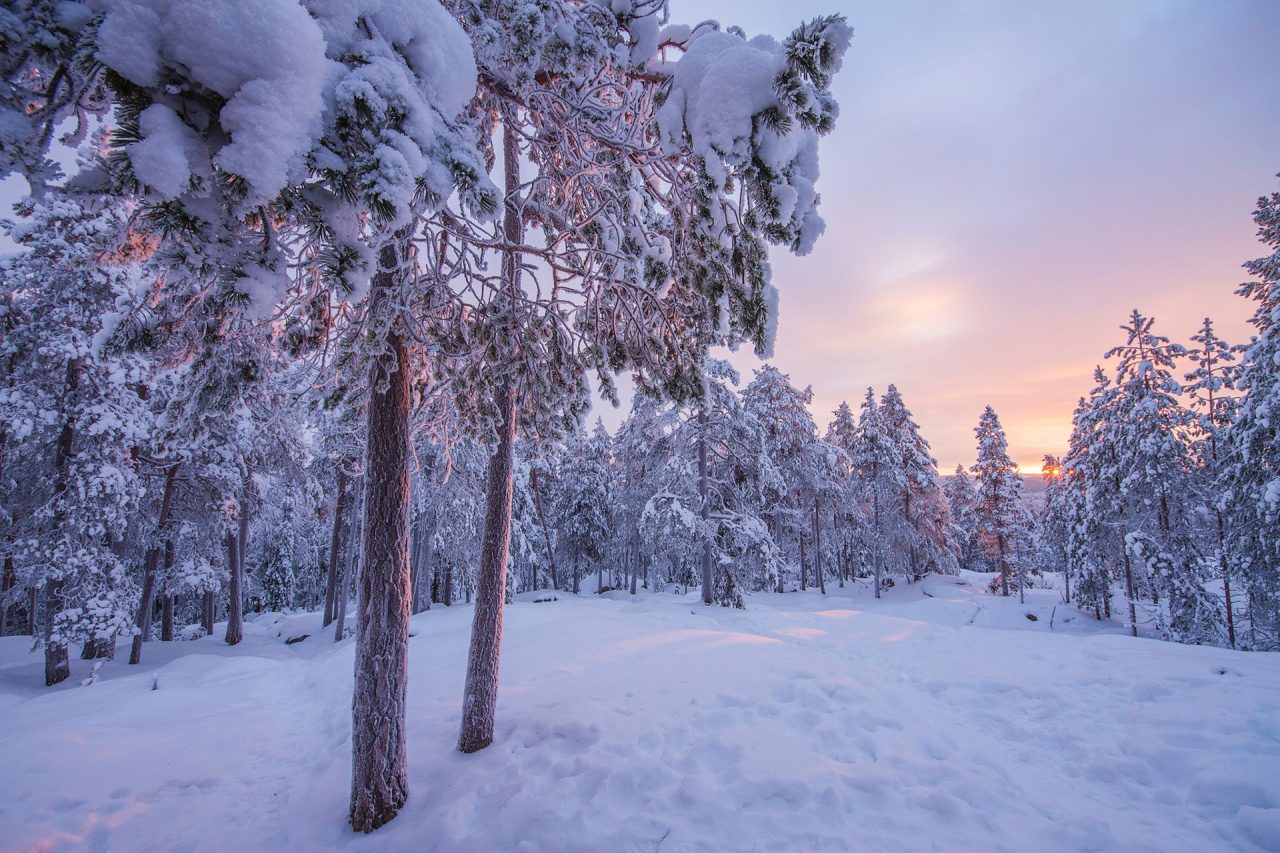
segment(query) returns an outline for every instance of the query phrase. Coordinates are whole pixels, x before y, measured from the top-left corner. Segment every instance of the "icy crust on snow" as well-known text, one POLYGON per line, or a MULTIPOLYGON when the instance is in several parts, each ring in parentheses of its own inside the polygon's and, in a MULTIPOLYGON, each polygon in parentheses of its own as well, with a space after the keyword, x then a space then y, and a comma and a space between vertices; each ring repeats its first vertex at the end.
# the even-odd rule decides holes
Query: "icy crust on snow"
MULTIPOLYGON (((107 12, 100 27, 98 57, 104 64, 139 86, 153 87, 164 82, 167 68, 180 68, 202 86, 226 99, 218 118, 231 140, 214 152, 221 168, 245 178, 259 200, 274 198, 290 179, 301 177, 305 156, 320 128, 326 72, 324 42, 318 25, 295 0, 100 0, 107 12)), ((195 168, 188 168, 185 175, 175 159, 161 166, 153 152, 165 145, 185 149, 188 141, 167 121, 144 128, 145 138, 151 140, 143 166, 158 183, 138 175, 163 196, 174 197, 195 168)))
POLYGON ((894 587, 876 602, 869 587, 750 597, 746 612, 702 607, 695 593, 556 597, 508 605, 497 731, 493 746, 467 757, 454 750, 472 609, 440 607, 413 618, 410 655, 409 802, 398 817, 371 837, 355 836, 345 822, 349 782, 352 641, 336 644, 316 613, 251 617, 242 646, 229 648, 215 638, 149 645, 142 666, 126 666, 124 649, 84 688, 91 662, 72 660, 73 678, 57 689, 40 688, 41 659, 25 637, 0 638, 0 749, 9 772, 0 775, 0 840, 17 849, 129 851, 160 850, 600 851, 604 850, 1187 851, 1280 849, 1280 657, 1127 638, 1119 622, 1098 623, 1061 602, 1056 590, 1029 589, 1027 604, 982 592, 987 576, 969 574, 894 587))

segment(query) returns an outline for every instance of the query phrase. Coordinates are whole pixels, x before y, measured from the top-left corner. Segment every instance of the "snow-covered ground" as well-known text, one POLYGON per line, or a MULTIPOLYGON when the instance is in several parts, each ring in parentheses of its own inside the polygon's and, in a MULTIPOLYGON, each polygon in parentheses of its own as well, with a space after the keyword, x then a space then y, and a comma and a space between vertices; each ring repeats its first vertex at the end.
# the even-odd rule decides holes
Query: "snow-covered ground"
POLYGON ((26 638, 0 638, 0 847, 17 850, 210 851, 268 850, 541 851, 839 850, 1121 850, 1182 851, 1280 849, 1280 657, 1131 639, 1060 604, 1054 591, 1034 590, 1025 605, 983 593, 977 576, 898 586, 877 603, 866 588, 751 597, 747 612, 702 607, 690 596, 613 594, 509 606, 495 745, 469 757, 454 751, 471 610, 438 608, 413 619, 408 756, 412 797, 398 819, 369 837, 356 837, 347 828, 352 640, 335 645, 312 614, 262 616, 248 624, 245 643, 231 650, 215 639, 146 645, 144 666, 106 663, 96 684, 80 687, 90 665, 77 659, 67 686, 40 688, 41 659, 26 638))

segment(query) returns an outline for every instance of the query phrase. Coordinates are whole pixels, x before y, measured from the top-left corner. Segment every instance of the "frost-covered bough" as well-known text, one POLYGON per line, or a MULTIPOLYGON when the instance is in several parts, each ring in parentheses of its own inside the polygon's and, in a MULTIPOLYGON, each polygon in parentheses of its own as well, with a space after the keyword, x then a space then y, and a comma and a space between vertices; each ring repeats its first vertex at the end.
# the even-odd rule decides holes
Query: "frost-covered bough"
POLYGON ((120 549, 146 488, 140 477, 135 451, 149 439, 151 414, 138 390, 147 373, 145 363, 135 356, 104 353, 99 346, 103 315, 145 275, 139 264, 148 249, 128 234, 129 205, 102 196, 77 198, 51 192, 22 208, 23 222, 8 227, 9 237, 27 250, 1 262, 6 330, 0 345, 0 447, 4 448, 5 482, 15 484, 8 495, 7 540, 12 542, 15 578, 9 594, 34 589, 38 612, 30 615, 38 625, 45 653, 45 681, 49 686, 68 678, 68 646, 84 642, 87 656, 111 655, 117 636, 130 634, 136 594, 120 549))
POLYGON ((369 294, 362 318, 369 371, 368 454, 365 475, 367 531, 362 562, 353 745, 352 824, 368 832, 393 817, 407 795, 403 735, 408 606, 407 514, 410 371, 409 347, 431 279, 421 277, 411 245, 419 217, 456 193, 468 215, 483 217, 494 208, 481 161, 455 118, 475 92, 475 66, 469 39, 436 0, 407 3, 231 0, 222 3, 101 0, 105 12, 97 25, 96 52, 115 94, 118 125, 112 171, 122 186, 144 194, 147 221, 166 238, 161 250, 169 268, 160 317, 198 317, 227 338, 260 336, 258 327, 293 308, 321 324, 332 301, 369 294))
POLYGON ((88 59, 85 36, 92 26, 94 14, 89 4, 67 0, 9 0, 0 11, 0 177, 19 172, 27 181, 33 196, 37 197, 63 177, 61 167, 48 156, 55 141, 75 148, 84 139, 95 119, 106 113, 109 100, 99 69, 88 59), (70 131, 55 139, 58 130, 68 118, 75 121, 70 131))
POLYGON ((631 370, 640 386, 683 398, 699 393, 701 360, 709 346, 750 340, 763 352, 769 339, 767 241, 805 251, 818 230, 812 182, 817 172, 803 164, 835 117, 827 87, 848 42, 849 28, 835 17, 798 31, 785 45, 716 33, 713 25, 653 37, 666 4, 517 4, 478 2, 457 5, 477 47, 482 94, 478 101, 495 147, 500 130, 505 201, 501 227, 485 234, 462 216, 442 220, 440 255, 458 257, 448 265, 466 284, 467 319, 453 348, 464 356, 444 362, 466 420, 495 441, 460 748, 468 752, 490 743, 499 663, 502 594, 510 539, 513 446, 517 431, 550 439, 581 413, 587 402, 587 371, 594 371, 606 396, 613 396, 613 375, 631 370), (722 81, 719 96, 733 105, 733 118, 716 133, 693 106, 704 94, 704 79, 722 81), (747 59, 769 73, 752 77, 745 88, 723 90, 725 73, 747 59), (721 62, 728 63, 718 77, 689 69, 721 62), (747 52, 726 51, 722 35, 747 52), (666 51, 684 54, 677 62, 664 62, 666 51))
POLYGON ((1254 215, 1259 238, 1268 253, 1244 264, 1252 279, 1239 287, 1240 294, 1258 303, 1251 321, 1258 333, 1243 354, 1237 387, 1244 393, 1238 417, 1229 432, 1219 482, 1230 538, 1236 544, 1248 603, 1250 645, 1257 648, 1280 649, 1280 321, 1280 192, 1260 197, 1254 215))

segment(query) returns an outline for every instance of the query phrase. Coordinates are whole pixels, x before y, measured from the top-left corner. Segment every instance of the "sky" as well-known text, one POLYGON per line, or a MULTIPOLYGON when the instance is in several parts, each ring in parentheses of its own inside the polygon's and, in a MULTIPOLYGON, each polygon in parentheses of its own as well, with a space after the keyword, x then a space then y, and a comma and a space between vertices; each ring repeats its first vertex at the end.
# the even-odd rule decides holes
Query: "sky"
MULTIPOLYGON (((1186 2, 1003 0, 852 2, 848 0, 670 0, 673 20, 736 23, 749 33, 783 36, 803 20, 825 13, 842 12, 856 33, 834 88, 842 112, 836 130, 823 141, 820 189, 827 231, 809 257, 795 258, 774 250, 774 282, 782 296, 774 363, 798 385, 813 385, 815 418, 823 430, 841 399, 856 407, 868 386, 898 385, 945 473, 975 458, 973 429, 985 404, 994 406, 1007 430, 1011 454, 1025 471, 1038 471, 1042 454, 1066 449, 1072 411, 1108 347, 1124 342, 1118 327, 1135 307, 1156 318, 1156 330, 1184 343, 1208 314, 1228 340, 1247 341, 1250 304, 1234 294, 1245 260, 1263 255, 1251 217, 1258 196, 1280 189, 1280 83, 1274 61, 1280 30, 1280 0, 1190 0, 1186 2)), ((759 360, 742 352, 732 359, 748 382, 759 360)))
MULTIPOLYGON (((823 429, 841 399, 857 407, 867 389, 898 385, 945 473, 974 459, 973 428, 987 403, 1001 415, 1013 458, 1028 472, 1038 471, 1043 453, 1065 451, 1072 411, 1132 308, 1156 317, 1156 330, 1184 343, 1208 314, 1228 340, 1246 342, 1251 305, 1233 292, 1245 276, 1240 263, 1263 254, 1250 216, 1259 195, 1280 189, 1280 90, 1274 59, 1280 39, 1280 0, 712 0, 670 0, 673 21, 694 22, 709 18, 781 38, 802 21, 834 11, 846 15, 856 35, 833 87, 842 111, 835 131, 822 141, 821 211, 828 229, 811 254, 801 259, 773 250, 774 282, 780 292, 779 330, 772 361, 799 386, 813 386, 815 419, 823 429)), ((747 383, 760 362, 745 350, 731 357, 747 383)), ((623 408, 596 407, 611 429, 626 416, 623 408)), ((4 204, 22 193, 13 179, 0 184, 4 204)))

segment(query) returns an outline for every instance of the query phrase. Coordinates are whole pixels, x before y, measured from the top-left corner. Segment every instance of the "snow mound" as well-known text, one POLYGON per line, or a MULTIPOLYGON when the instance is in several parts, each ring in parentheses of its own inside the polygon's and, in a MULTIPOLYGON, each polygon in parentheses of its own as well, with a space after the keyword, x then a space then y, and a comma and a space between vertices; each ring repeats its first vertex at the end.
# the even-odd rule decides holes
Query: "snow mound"
POLYGON ((370 838, 353 836, 347 825, 352 642, 334 643, 316 614, 264 614, 247 623, 245 643, 231 650, 215 638, 148 645, 143 667, 108 662, 89 687, 73 687, 89 665, 77 659, 69 685, 45 691, 28 638, 0 639, 0 745, 10 770, 0 777, 0 838, 17 849, 377 850, 1149 850, 1278 849, 1280 837, 1280 658, 1128 638, 1062 604, 1051 590, 1031 590, 1025 605, 984 592, 980 576, 898 585, 877 602, 867 586, 751 597, 746 612, 703 607, 689 596, 657 592, 627 600, 559 592, 553 605, 522 598, 508 607, 498 729, 492 747, 465 757, 455 751, 471 609, 439 607, 414 618, 410 660, 409 803, 397 819, 370 838))

